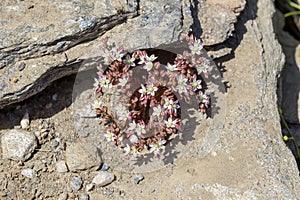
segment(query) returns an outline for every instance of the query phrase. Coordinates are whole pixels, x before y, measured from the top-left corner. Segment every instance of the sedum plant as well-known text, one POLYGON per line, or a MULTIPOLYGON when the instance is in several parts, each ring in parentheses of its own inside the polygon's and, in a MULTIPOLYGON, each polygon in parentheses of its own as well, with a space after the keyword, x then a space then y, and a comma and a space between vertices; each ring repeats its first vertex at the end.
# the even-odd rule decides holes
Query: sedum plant
POLYGON ((210 93, 204 81, 203 76, 208 77, 211 69, 209 61, 203 56, 204 51, 202 42, 191 35, 184 34, 182 37, 188 44, 189 49, 181 54, 177 54, 174 59, 171 57, 167 63, 160 63, 161 58, 147 50, 138 50, 131 52, 124 52, 123 48, 118 48, 113 45, 108 45, 106 39, 101 47, 103 60, 105 65, 105 71, 99 70, 94 86, 97 95, 97 99, 92 105, 98 117, 104 120, 105 133, 103 134, 106 141, 120 147, 128 158, 140 156, 144 153, 151 153, 155 157, 160 157, 164 151, 165 147, 180 130, 181 122, 181 106, 179 100, 183 99, 188 103, 192 98, 197 101, 198 111, 205 115, 210 107, 210 93), (107 101, 106 96, 113 94, 123 94, 117 101, 111 99, 107 101), (114 101, 112 106, 108 106, 108 102, 113 103, 110 101, 114 101))

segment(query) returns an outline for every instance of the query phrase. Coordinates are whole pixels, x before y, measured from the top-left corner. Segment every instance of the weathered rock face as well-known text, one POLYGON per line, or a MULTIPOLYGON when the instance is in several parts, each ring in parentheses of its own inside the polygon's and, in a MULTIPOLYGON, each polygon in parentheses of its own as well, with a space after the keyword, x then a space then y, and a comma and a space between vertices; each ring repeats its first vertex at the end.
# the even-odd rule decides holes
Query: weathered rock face
POLYGON ((224 2, 215 1, 201 2, 191 6, 189 1, 167 0, 154 3, 150 1, 113 1, 109 3, 103 0, 98 2, 88 1, 82 3, 75 1, 46 2, 48 3, 22 1, 15 3, 8 1, 3 1, 1 6, 0 41, 0 108, 6 105, 23 100, 41 91, 54 80, 77 71, 79 67, 97 65, 99 58, 99 52, 95 52, 100 44, 100 36, 110 30, 107 36, 114 36, 112 41, 125 43, 127 49, 149 48, 177 41, 181 32, 188 31, 191 26, 196 30, 203 28, 203 41, 209 45, 221 43, 231 35, 234 29, 233 25, 245 4, 244 0, 224 2))
MULTIPOLYGON (((224 80, 229 82, 231 86, 228 90, 227 97, 226 117, 223 130, 216 145, 212 149, 213 153, 202 160, 198 154, 197 144, 171 167, 144 175, 143 187, 146 188, 142 194, 140 187, 130 187, 130 191, 126 191, 127 198, 148 199, 150 195, 167 196, 172 199, 254 199, 300 199, 300 192, 296 189, 300 187, 299 173, 292 155, 281 139, 280 127, 276 101, 276 78, 280 71, 284 60, 281 48, 275 38, 274 28, 278 19, 271 20, 275 11, 271 0, 264 1, 248 0, 246 6, 243 0, 223 1, 219 0, 195 1, 180 0, 148 1, 122 1, 113 1, 109 4, 104 1, 79 3, 74 1, 47 2, 47 5, 37 1, 21 1, 17 3, 1 2, 1 36, 0 107, 26 98, 40 91, 53 80, 74 72, 80 67, 96 65, 99 60, 98 46, 102 37, 109 37, 111 42, 122 43, 127 49, 148 48, 176 41, 181 32, 188 31, 191 26, 212 49, 211 54, 219 59, 228 71, 224 74, 224 80), (149 188, 154 188, 149 194, 149 188)), ((126 181, 121 179, 113 183, 115 188, 126 188, 126 181)), ((73 146, 71 153, 77 150, 75 143, 68 147, 73 146)), ((95 199, 99 198, 95 192, 90 198, 95 199)))

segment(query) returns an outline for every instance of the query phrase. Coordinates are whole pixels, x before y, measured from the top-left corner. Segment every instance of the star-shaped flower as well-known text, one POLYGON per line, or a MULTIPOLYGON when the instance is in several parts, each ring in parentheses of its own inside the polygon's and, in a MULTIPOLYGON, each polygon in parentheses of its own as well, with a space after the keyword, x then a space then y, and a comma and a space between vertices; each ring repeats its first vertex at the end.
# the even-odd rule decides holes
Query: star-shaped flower
POLYGON ((146 133, 145 126, 144 124, 139 124, 138 122, 136 129, 135 129, 138 136, 142 136, 141 135, 146 133))
POLYGON ((182 84, 179 84, 177 87, 177 89, 179 94, 186 93, 187 91, 186 85, 182 84))
POLYGON ((200 55, 201 53, 202 48, 203 50, 203 46, 199 38, 198 41, 196 38, 192 45, 189 46, 190 49, 192 54, 195 54, 200 55))
POLYGON ((164 122, 167 128, 175 128, 176 124, 176 120, 172 120, 172 118, 168 118, 167 122, 165 119, 164 122))
POLYGON ((111 142, 115 140, 114 139, 116 135, 114 133, 107 131, 105 135, 104 133, 105 139, 106 137, 107 142, 111 142))
POLYGON ((151 61, 147 61, 143 67, 143 69, 145 69, 149 72, 153 67, 153 63, 151 61))
POLYGON ((153 83, 150 84, 148 84, 147 87, 147 94, 151 94, 149 95, 154 96, 156 91, 159 89, 155 86, 154 85, 153 83))
POLYGON ((178 70, 177 65, 173 64, 175 65, 171 65, 170 63, 167 63, 166 69, 170 71, 173 71, 178 70))
POLYGON ((108 88, 109 86, 110 81, 108 80, 106 76, 102 75, 97 79, 95 79, 95 83, 94 86, 98 86, 96 87, 100 86, 104 88, 108 88))
POLYGON ((128 130, 132 131, 136 129, 137 127, 137 125, 135 121, 133 120, 130 124, 129 122, 129 126, 128 130))
POLYGON ((140 89, 137 91, 141 94, 141 98, 142 97, 147 94, 147 89, 142 83, 141 85, 141 89, 140 89))
POLYGON ((113 60, 116 60, 122 62, 122 57, 126 54, 122 53, 122 51, 120 49, 114 48, 111 50, 111 56, 113 60))
POLYGON ((93 108, 96 109, 100 109, 102 104, 102 102, 97 100, 95 100, 92 105, 93 108))
POLYGON ((153 107, 153 111, 152 115, 155 116, 160 116, 162 112, 162 108, 161 105, 157 105, 159 106, 153 107))
POLYGON ((197 80, 196 76, 195 76, 192 83, 191 84, 193 88, 194 91, 198 90, 196 89, 201 89, 202 88, 201 84, 201 80, 197 80))
POLYGON ((188 80, 184 75, 180 74, 180 75, 177 79, 178 85, 186 85, 186 84, 188 80))
POLYGON ((166 142, 166 140, 159 139, 157 142, 157 143, 150 144, 150 148, 151 146, 150 150, 151 154, 153 151, 154 155, 159 155, 165 147, 164 145, 166 142))
POLYGON ((154 54, 153 54, 149 57, 150 56, 146 55, 146 60, 150 62, 153 62, 157 57, 156 58, 154 54))
POLYGON ((135 61, 135 58, 133 57, 129 57, 131 56, 127 54, 125 60, 124 58, 123 62, 127 68, 128 67, 135 66, 135 62, 134 64, 135 61))
POLYGON ((119 84, 122 88, 123 87, 127 84, 128 80, 129 79, 125 77, 123 78, 119 78, 119 81, 118 86, 119 84))

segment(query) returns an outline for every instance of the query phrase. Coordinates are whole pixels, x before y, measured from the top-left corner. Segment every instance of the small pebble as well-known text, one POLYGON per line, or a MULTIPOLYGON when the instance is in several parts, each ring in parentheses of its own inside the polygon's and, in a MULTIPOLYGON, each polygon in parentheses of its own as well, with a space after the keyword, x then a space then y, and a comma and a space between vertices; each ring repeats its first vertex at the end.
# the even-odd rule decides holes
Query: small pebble
POLYGON ((58 200, 67 200, 68 196, 67 194, 63 193, 59 195, 58 200))
POLYGON ((102 171, 101 171, 93 178, 92 183, 93 183, 100 186, 104 186, 109 184, 113 181, 115 177, 114 174, 108 172, 102 171))
POLYGON ((68 169, 66 165, 65 161, 61 160, 62 161, 58 161, 56 164, 56 171, 61 173, 68 172, 68 169))
POLYGON ((20 122, 21 127, 22 129, 26 129, 29 128, 30 121, 29 118, 29 114, 30 113, 26 112, 20 122))
POLYGON ((133 179, 133 180, 135 184, 139 184, 141 180, 142 181, 144 179, 143 175, 139 174, 138 176, 133 179))
POLYGON ((105 163, 103 163, 100 170, 103 171, 107 171, 109 168, 109 166, 105 163))
POLYGON ((74 176, 74 177, 71 178, 71 180, 70 185, 73 191, 77 191, 81 189, 82 185, 83 182, 81 178, 79 177, 74 176))
POLYGON ((55 139, 53 143, 53 147, 55 148, 59 146, 59 140, 55 139))
POLYGON ((24 69, 26 65, 23 61, 22 64, 21 62, 19 66, 18 67, 19 72, 20 71, 24 70, 24 69))
POLYGON ((107 192, 108 195, 111 195, 115 192, 114 191, 113 189, 109 189, 107 192))
POLYGON ((87 192, 92 190, 94 188, 94 184, 92 183, 86 185, 86 190, 87 192))
POLYGON ((35 171, 34 170, 30 168, 25 168, 27 169, 23 169, 21 172, 22 175, 26 177, 31 179, 32 178, 33 178, 35 171))
POLYGON ((34 133, 36 137, 39 137, 41 135, 40 131, 35 131, 34 133))
POLYGON ((45 108, 48 109, 52 108, 53 104, 51 102, 47 104, 46 104, 45 108))
POLYGON ((89 200, 89 196, 86 194, 84 193, 79 195, 79 200, 89 200))
POLYGON ((53 102, 54 101, 57 101, 58 97, 58 94, 56 92, 52 97, 53 102))

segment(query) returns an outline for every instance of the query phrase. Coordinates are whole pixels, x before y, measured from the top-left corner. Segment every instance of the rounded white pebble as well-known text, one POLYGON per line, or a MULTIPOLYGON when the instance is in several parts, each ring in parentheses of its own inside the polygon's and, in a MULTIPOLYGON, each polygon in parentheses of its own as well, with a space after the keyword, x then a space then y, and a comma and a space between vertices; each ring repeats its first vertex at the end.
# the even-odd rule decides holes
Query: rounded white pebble
POLYGON ((102 171, 101 171, 93 178, 92 183, 96 184, 94 185, 104 186, 111 183, 114 179, 115 178, 114 174, 108 172, 102 171))
POLYGON ((65 161, 61 160, 62 161, 58 161, 56 164, 56 171, 60 173, 68 172, 68 169, 66 165, 65 161))
POLYGON ((31 179, 32 178, 33 178, 35 171, 34 170, 30 168, 25 168, 27 169, 23 169, 21 172, 22 175, 26 177, 31 179))
POLYGON ((22 129, 26 129, 29 128, 30 123, 29 114, 30 113, 26 112, 20 122, 21 127, 22 129))

